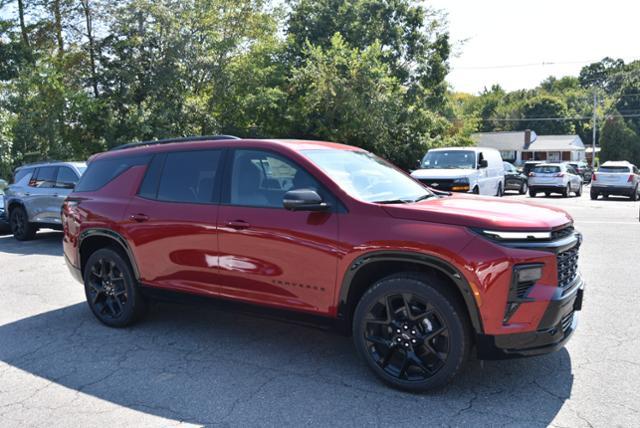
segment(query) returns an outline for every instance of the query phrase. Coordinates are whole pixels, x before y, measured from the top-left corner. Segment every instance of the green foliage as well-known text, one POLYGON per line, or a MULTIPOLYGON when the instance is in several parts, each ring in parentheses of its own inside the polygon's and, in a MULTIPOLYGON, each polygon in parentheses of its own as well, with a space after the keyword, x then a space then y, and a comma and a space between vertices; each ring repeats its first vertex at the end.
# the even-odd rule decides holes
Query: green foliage
POLYGON ((0 0, 0 8, 11 4, 0 25, 0 174, 6 177, 20 163, 47 158, 80 159, 113 146, 138 140, 178 136, 223 133, 260 137, 307 137, 331 139, 368 148, 409 168, 433 144, 467 144, 471 127, 455 121, 460 109, 447 99, 446 75, 450 50, 444 17, 412 0, 347 0, 290 1, 290 15, 262 0, 21 0, 24 16, 19 15, 16 0, 0 0))
POLYGON ((554 135, 573 134, 575 129, 572 123, 566 120, 536 120, 536 118, 563 118, 568 117, 569 111, 566 104, 561 98, 547 95, 540 95, 526 100, 521 108, 521 114, 523 118, 528 120, 517 122, 516 130, 532 129, 542 135, 554 135))
POLYGON ((620 116, 614 116, 607 119, 603 125, 600 140, 601 150, 600 157, 602 162, 609 160, 627 160, 637 165, 640 164, 640 136, 629 126, 625 122, 620 116))

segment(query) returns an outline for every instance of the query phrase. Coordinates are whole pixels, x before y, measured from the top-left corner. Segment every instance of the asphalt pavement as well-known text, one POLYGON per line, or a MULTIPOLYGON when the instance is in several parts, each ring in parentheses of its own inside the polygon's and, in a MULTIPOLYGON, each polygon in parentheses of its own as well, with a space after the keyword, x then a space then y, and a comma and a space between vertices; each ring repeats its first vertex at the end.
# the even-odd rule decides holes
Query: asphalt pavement
MULTIPOLYGON (((331 333, 294 325, 218 311, 208 307, 161 303, 154 305, 145 321, 132 328, 118 330, 104 327, 95 320, 84 301, 83 287, 72 279, 63 261, 60 232, 40 232, 34 241, 21 243, 8 236, 0 236, 0 426, 165 427, 181 425, 210 426, 539 426, 578 427, 640 426, 640 239, 639 204, 623 199, 589 201, 588 190, 581 198, 537 197, 534 202, 562 207, 574 215, 576 227, 585 235, 579 265, 588 285, 577 331, 565 349, 543 357, 495 362, 471 361, 450 386, 436 392, 418 395, 395 391, 381 384, 359 360, 350 339, 331 333)), ((508 195, 509 199, 532 201, 528 196, 508 195)))

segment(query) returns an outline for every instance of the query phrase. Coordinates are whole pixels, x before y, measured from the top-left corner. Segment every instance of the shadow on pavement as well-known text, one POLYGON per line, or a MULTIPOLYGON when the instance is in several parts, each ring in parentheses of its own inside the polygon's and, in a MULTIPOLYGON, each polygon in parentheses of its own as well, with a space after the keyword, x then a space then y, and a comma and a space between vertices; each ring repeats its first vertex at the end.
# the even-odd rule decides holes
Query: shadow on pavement
POLYGON ((62 243, 63 233, 58 231, 43 231, 37 233, 35 239, 28 241, 18 241, 11 235, 0 236, 0 253, 6 253, 22 255, 50 255, 63 256, 62 243))
POLYGON ((0 326, 0 360, 11 366, 79 392, 139 411, 167 418, 207 425, 230 423, 234 425, 292 425, 327 424, 341 424, 464 425, 524 424, 530 426, 548 426, 571 393, 573 379, 570 355, 566 350, 538 358, 481 363, 473 360, 451 385, 435 393, 416 395, 395 391, 379 383, 357 357, 350 339, 330 333, 274 321, 217 311, 206 307, 155 303, 144 321, 129 329, 112 329, 98 324, 83 302, 0 326))

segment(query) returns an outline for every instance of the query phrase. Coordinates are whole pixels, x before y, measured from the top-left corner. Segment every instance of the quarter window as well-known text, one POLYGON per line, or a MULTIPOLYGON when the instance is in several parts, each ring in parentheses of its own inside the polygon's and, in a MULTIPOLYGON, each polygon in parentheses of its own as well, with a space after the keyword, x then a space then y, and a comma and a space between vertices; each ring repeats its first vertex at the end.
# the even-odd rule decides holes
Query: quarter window
POLYGON ((236 205, 260 207, 281 208, 284 194, 288 191, 294 189, 314 189, 324 198, 328 197, 318 182, 306 171, 292 162, 282 157, 266 151, 256 150, 236 150, 234 154, 230 190, 230 203, 236 205))
MULTIPOLYGON (((216 176, 221 154, 221 150, 200 150, 196 151, 175 152, 167 154, 164 163, 158 187, 157 199, 163 201, 189 203, 212 203, 214 199, 214 191, 216 176)), ((149 172, 154 172, 152 167, 149 172)))
POLYGON ((90 163, 87 170, 79 181, 75 189, 76 192, 90 192, 98 190, 133 166, 145 165, 149 159, 149 154, 140 156, 99 159, 90 163))

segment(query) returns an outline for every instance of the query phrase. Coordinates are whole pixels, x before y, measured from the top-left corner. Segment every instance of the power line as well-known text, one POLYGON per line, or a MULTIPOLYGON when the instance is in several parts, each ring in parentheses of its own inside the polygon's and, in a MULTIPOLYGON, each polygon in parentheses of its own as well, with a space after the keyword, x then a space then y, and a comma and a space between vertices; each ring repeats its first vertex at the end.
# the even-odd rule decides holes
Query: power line
MULTIPOLYGON (((545 117, 523 118, 489 118, 467 117, 461 117, 461 119, 484 121, 514 122, 531 121, 569 121, 590 120, 594 119, 590 116, 588 117, 545 117)), ((640 113, 635 114, 608 114, 603 117, 607 118, 614 117, 631 118, 640 117, 640 113)))
POLYGON ((453 70, 468 70, 491 69, 496 69, 519 68, 533 67, 548 66, 559 65, 582 64, 588 64, 598 62, 599 60, 593 61, 565 61, 561 62, 547 61, 536 63, 508 64, 499 65, 481 66, 472 66, 452 67, 453 70))

